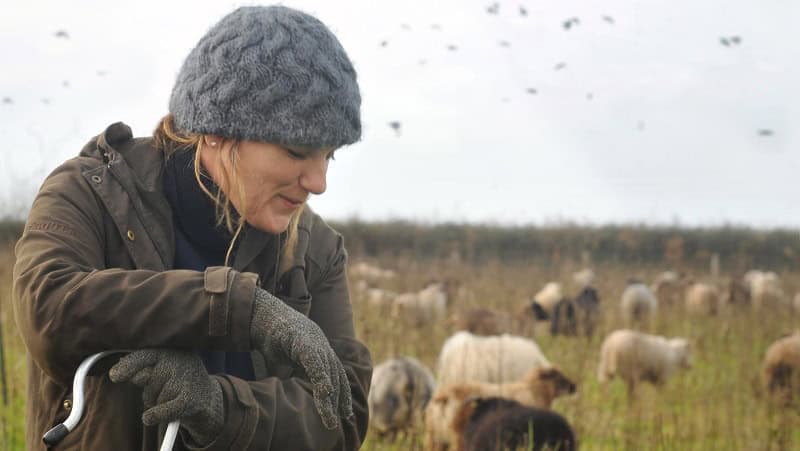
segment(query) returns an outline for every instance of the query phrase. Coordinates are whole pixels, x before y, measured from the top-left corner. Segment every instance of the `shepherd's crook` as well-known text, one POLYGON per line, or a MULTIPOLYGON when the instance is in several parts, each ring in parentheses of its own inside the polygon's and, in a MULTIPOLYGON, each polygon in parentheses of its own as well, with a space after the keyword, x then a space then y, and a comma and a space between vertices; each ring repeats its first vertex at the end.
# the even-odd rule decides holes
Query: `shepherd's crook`
MULTIPOLYGON (((43 436, 43 440, 45 444, 51 447, 59 443, 70 432, 76 427, 82 416, 84 408, 84 386, 86 377, 92 365, 102 358, 114 353, 127 352, 129 351, 105 351, 93 355, 85 359, 79 366, 73 380, 73 404, 72 409, 67 419, 62 423, 57 425, 48 431, 43 436)), ((159 451, 171 451, 173 447, 180 425, 179 421, 176 420, 169 423, 161 446, 159 451)))

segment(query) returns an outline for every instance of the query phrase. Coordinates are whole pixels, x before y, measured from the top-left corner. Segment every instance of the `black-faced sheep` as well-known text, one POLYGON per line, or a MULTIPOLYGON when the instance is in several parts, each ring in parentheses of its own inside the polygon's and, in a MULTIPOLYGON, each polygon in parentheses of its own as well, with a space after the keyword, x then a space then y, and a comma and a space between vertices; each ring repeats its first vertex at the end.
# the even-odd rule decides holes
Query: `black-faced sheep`
POLYGON ((631 281, 624 290, 621 299, 621 307, 624 319, 628 322, 641 321, 649 320, 654 316, 657 306, 657 300, 650 289, 643 283, 636 281, 631 281))
POLYGON ((599 305, 600 299, 597 290, 589 286, 585 286, 574 300, 565 298, 556 305, 551 316, 551 326, 550 331, 552 335, 562 334, 567 335, 572 335, 583 334, 587 336, 591 336, 599 318, 599 305))
POLYGON ((453 384, 438 388, 425 412, 425 440, 429 448, 437 449, 455 443, 456 438, 452 433, 451 426, 458 410, 465 400, 471 397, 482 397, 501 396, 515 400, 525 405, 549 408, 556 397, 574 393, 576 389, 575 383, 565 376, 557 367, 533 368, 519 381, 501 384, 496 384, 477 382, 470 382, 453 384))
POLYGON ((435 388, 433 373, 417 360, 410 357, 400 357, 385 361, 374 368, 368 400, 371 426, 381 435, 392 437, 398 432, 421 426, 424 410, 430 400, 435 388))
POLYGON ((762 367, 762 379, 769 393, 774 399, 789 403, 800 393, 800 332, 780 339, 773 343, 767 350, 762 367))
POLYGON ((707 283, 698 283, 691 284, 686 293, 685 306, 688 312, 695 314, 708 315, 713 315, 717 314, 719 308, 720 298, 719 292, 715 286, 707 283))
POLYGON ((642 381, 661 386, 678 368, 690 368, 690 346, 687 340, 682 338, 668 339, 664 337, 646 334, 635 331, 623 329, 612 332, 605 339, 601 347, 601 354, 598 369, 598 380, 604 385, 614 377, 618 376, 627 383, 629 396, 633 396, 637 384, 642 381))
POLYGON ((564 451, 573 451, 577 449, 577 441, 573 430, 565 418, 558 413, 544 409, 526 406, 509 399, 493 397, 495 398, 473 398, 463 403, 453 423, 453 428, 458 437, 455 449, 461 451, 513 450, 522 449, 539 451, 544 449, 564 451))
POLYGON ((515 381, 521 378, 532 368, 552 366, 534 341, 527 338, 505 334, 497 336, 478 336, 465 331, 461 331, 454 334, 445 341, 440 352, 437 364, 437 380, 440 386, 454 383, 478 381, 498 383, 515 381))

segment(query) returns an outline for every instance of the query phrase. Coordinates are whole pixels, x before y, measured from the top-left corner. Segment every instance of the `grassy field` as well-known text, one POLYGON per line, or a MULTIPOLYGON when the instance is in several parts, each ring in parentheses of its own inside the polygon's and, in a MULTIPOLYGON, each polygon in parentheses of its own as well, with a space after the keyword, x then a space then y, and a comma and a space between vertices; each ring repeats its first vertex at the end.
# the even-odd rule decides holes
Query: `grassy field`
MULTIPOLYGON (((645 385, 634 401, 629 404, 623 384, 616 380, 604 394, 596 382, 596 368, 601 341, 607 333, 624 325, 616 307, 627 278, 633 276, 649 281, 664 267, 616 264, 612 267, 596 266, 603 317, 598 332, 591 338, 537 336, 536 340, 546 355, 580 385, 577 395, 558 399, 553 407, 571 422, 585 450, 800 450, 800 411, 796 408, 779 408, 768 403, 758 385, 758 370, 767 346, 782 335, 800 328, 800 316, 786 311, 756 312, 727 308, 715 317, 696 317, 688 315, 680 308, 662 309, 647 331, 664 335, 688 337, 694 346, 694 365, 692 369, 675 375, 661 391, 645 385)), ((398 270, 398 277, 378 285, 397 291, 417 290, 433 276, 457 281, 461 294, 451 301, 453 310, 479 305, 508 310, 531 297, 546 281, 561 281, 571 295, 570 274, 579 267, 569 262, 549 267, 494 262, 480 265, 465 265, 447 260, 419 261, 408 259, 377 261, 381 266, 398 270)), ((11 271, 13 256, 9 249, 0 250, 0 320, 6 376, 1 416, 0 450, 24 449, 25 350, 15 330, 11 308, 11 271)), ((356 296, 354 304, 358 334, 369 346, 376 364, 392 356, 405 355, 415 356, 432 368, 442 343, 453 331, 442 325, 408 329, 369 309, 356 296)), ((394 442, 384 442, 369 434, 364 450, 422 449, 422 431, 414 431, 394 442)), ((783 285, 787 293, 795 294, 800 288, 800 273, 781 273, 783 285)), ((697 279, 705 279, 704 273, 694 273, 697 279)))

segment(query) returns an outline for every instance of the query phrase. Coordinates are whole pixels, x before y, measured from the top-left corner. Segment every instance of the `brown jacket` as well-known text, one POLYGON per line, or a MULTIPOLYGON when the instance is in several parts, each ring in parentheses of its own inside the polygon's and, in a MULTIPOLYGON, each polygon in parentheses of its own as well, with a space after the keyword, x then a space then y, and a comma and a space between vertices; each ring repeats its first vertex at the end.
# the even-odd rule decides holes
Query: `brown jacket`
MULTIPOLYGON (((160 186, 164 158, 148 138, 133 139, 129 126, 117 122, 88 143, 77 157, 62 164, 45 181, 36 198, 16 249, 13 294, 16 321, 28 350, 29 384, 27 414, 28 449, 44 449, 41 434, 67 418, 73 373, 85 357, 104 350, 166 347, 234 351, 250 351, 249 326, 255 287, 258 283, 319 324, 344 365, 352 388, 355 417, 334 431, 325 429, 316 410, 308 381, 290 367, 266 368, 259 354, 253 353, 256 381, 246 381, 230 376, 218 376, 225 398, 225 424, 222 433, 207 449, 219 450, 270 449, 304 450, 357 449, 365 436, 368 422, 367 397, 372 368, 369 352, 355 337, 345 271, 347 258, 341 236, 307 208, 300 221, 298 245, 291 268, 275 281, 279 245, 273 236, 248 227, 232 267, 212 267, 203 272, 171 269, 175 249, 171 211, 160 186)), ((83 420, 55 449, 110 450, 156 450, 165 427, 142 427, 141 390, 132 385, 111 383, 106 373, 113 361, 103 361, 88 380, 83 420)), ((175 449, 185 449, 179 436, 175 449)))

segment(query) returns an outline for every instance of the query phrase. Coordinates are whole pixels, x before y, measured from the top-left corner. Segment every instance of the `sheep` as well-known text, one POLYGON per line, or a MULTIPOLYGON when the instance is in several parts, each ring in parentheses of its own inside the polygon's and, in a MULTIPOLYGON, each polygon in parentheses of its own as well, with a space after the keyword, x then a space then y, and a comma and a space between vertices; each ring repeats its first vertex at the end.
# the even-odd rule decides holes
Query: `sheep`
POLYGON ((595 275, 594 271, 590 268, 585 268, 572 274, 572 278, 573 282, 577 288, 582 290, 587 287, 593 286, 595 279, 595 275))
POLYGON ((394 437, 398 432, 421 426, 423 413, 435 389, 435 383, 433 373, 417 360, 411 357, 398 357, 383 362, 375 367, 372 376, 371 388, 368 397, 370 424, 380 435, 394 437))
POLYGON ((767 350, 762 366, 762 380, 768 391, 773 398, 791 404, 796 393, 800 393, 800 331, 792 335, 786 336, 774 342, 767 350))
POLYGON ((717 313, 720 300, 719 292, 715 286, 707 283, 694 283, 687 291, 685 305, 688 312, 699 314, 714 315, 717 313))
POLYGON ((455 330, 464 330, 477 335, 496 335, 505 332, 510 332, 518 330, 520 325, 520 320, 509 313, 483 308, 472 308, 459 313, 451 318, 451 325, 455 327, 455 330))
POLYGON ((395 271, 381 268, 375 265, 370 264, 366 262, 357 262, 350 266, 348 273, 354 277, 358 277, 373 281, 378 280, 388 280, 396 277, 395 271))
POLYGON ((480 337, 465 331, 461 331, 454 334, 445 341, 440 352, 437 364, 437 381, 441 386, 460 382, 477 381, 499 383, 512 381, 522 378, 531 368, 552 366, 534 341, 527 338, 505 334, 497 336, 480 337))
POLYGON ((445 318, 448 300, 447 290, 444 283, 431 283, 419 292, 404 293, 396 296, 392 306, 392 317, 415 327, 421 326, 427 323, 439 321, 445 318))
POLYGON ((548 282, 534 297, 533 302, 539 305, 549 316, 557 303, 563 299, 562 289, 560 284, 556 282, 548 282))
POLYGON ((476 396, 480 397, 501 396, 516 400, 524 405, 549 408, 556 397, 576 392, 576 384, 564 375, 557 367, 532 368, 521 380, 500 384, 495 384, 480 382, 469 382, 452 384, 439 387, 425 411, 425 439, 429 449, 455 443, 456 439, 450 429, 459 408, 467 398, 476 396))
POLYGON ((621 306, 624 317, 626 321, 639 321, 651 319, 654 315, 657 307, 657 300, 649 288, 643 283, 634 280, 629 282, 621 297, 621 306))
POLYGON ((780 306, 785 304, 786 300, 778 276, 773 272, 764 272, 756 270, 751 270, 746 273, 744 279, 749 288, 753 307, 757 309, 767 306, 780 306))
POLYGON ((369 307, 384 312, 389 312, 391 311, 394 299, 398 296, 396 292, 379 288, 369 288, 363 293, 369 307))
POLYGON ((659 303, 666 306, 678 305, 681 301, 683 297, 685 286, 687 281, 684 274, 678 274, 672 271, 665 271, 658 275, 652 285, 651 289, 659 303))
POLYGON ((646 334, 632 330, 622 329, 613 332, 606 337, 601 347, 601 354, 598 369, 598 380, 605 386, 614 376, 618 376, 627 383, 629 399, 633 397, 635 388, 640 381, 649 382, 658 386, 662 386, 676 369, 690 367, 690 346, 687 340, 683 338, 676 338, 668 339, 664 337, 646 334))
POLYGON ((494 397, 492 398, 473 398, 463 403, 459 410, 453 423, 453 430, 458 439, 454 450, 458 451, 509 450, 524 449, 536 451, 546 449, 564 451, 573 451, 577 449, 577 441, 573 430, 566 419, 558 413, 544 409, 526 406, 509 399, 494 397))
POLYGON ((550 331, 552 335, 561 334, 576 335, 581 331, 586 337, 591 336, 599 318, 599 304, 600 300, 597 290, 589 286, 585 286, 574 300, 564 299, 555 306, 551 320, 551 327, 550 331))

